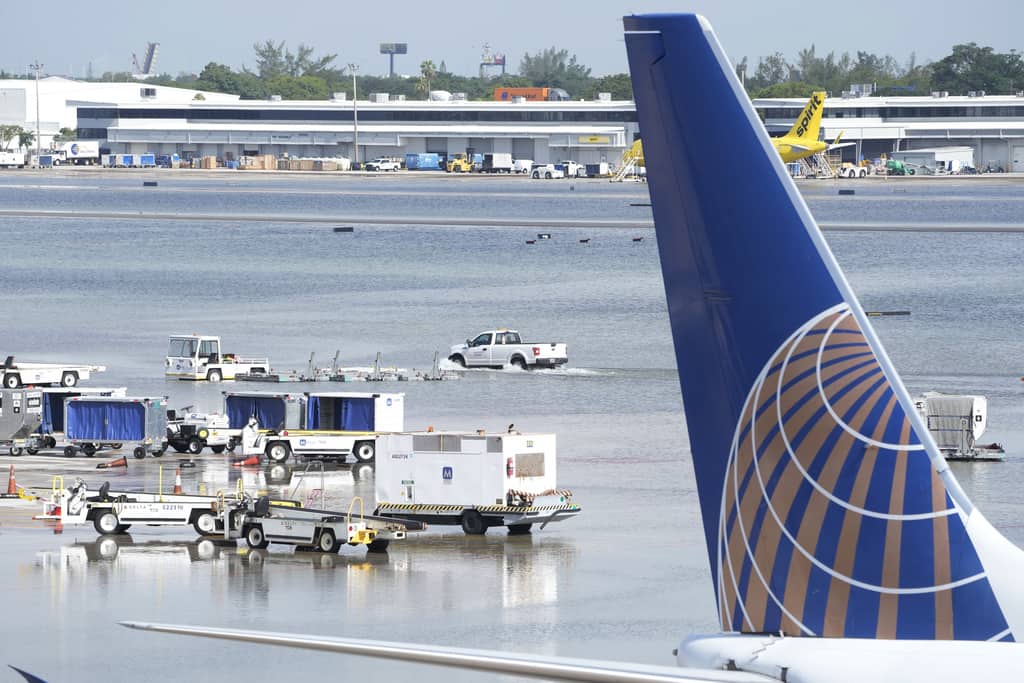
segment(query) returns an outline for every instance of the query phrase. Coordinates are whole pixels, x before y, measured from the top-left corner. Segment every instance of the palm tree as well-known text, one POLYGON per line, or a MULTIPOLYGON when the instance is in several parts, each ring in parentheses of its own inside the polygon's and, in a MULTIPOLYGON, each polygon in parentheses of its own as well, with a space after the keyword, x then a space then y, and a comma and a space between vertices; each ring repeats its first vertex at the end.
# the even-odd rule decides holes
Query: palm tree
POLYGON ((425 60, 420 64, 421 78, 417 85, 417 90, 425 95, 425 97, 429 97, 431 82, 437 75, 437 70, 432 60, 425 60))
POLYGON ((18 134, 18 145, 19 149, 29 150, 35 141, 35 133, 31 131, 21 130, 18 134))

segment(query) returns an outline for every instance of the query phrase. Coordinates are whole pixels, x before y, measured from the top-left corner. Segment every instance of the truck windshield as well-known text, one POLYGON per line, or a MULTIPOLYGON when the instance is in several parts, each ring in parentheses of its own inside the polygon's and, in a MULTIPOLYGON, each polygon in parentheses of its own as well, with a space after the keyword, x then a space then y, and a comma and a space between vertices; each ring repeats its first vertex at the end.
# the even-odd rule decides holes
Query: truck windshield
POLYGON ((171 338, 168 351, 168 357, 194 357, 196 349, 196 341, 193 339, 177 339, 171 338))

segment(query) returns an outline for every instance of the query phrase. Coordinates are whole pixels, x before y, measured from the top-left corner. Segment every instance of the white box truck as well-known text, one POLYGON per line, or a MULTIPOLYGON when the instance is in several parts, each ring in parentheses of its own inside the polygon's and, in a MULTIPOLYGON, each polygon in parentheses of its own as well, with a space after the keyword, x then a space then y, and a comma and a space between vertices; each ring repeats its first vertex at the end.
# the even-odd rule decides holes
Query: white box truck
POLYGON ((480 432, 415 432, 379 436, 375 476, 376 514, 443 524, 460 525, 466 534, 483 534, 490 526, 507 526, 510 534, 528 533, 532 525, 564 520, 579 513, 582 508, 573 502, 571 492, 556 488, 556 438, 554 434, 488 434, 480 432))
POLYGON ((100 165, 100 152, 99 141, 76 140, 64 142, 55 152, 53 164, 58 165, 62 163, 77 165, 100 165))

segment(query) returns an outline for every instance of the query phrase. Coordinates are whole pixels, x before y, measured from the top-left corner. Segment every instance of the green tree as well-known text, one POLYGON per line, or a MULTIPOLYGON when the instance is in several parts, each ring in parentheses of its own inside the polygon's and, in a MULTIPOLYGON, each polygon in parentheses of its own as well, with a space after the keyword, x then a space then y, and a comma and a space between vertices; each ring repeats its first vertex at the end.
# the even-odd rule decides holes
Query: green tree
POLYGON ((809 98, 813 92, 823 90, 822 86, 810 84, 799 81, 785 81, 787 82, 777 83, 758 90, 753 96, 757 98, 809 98))
POLYGON ((586 88, 581 94, 585 99, 592 99, 596 97, 597 93, 606 92, 610 93, 613 100, 633 100, 633 95, 630 75, 626 73, 619 73, 605 76, 591 80, 590 84, 586 88))
POLYGON ((586 87, 590 79, 591 69, 578 63, 575 55, 570 56, 567 50, 551 47, 540 51, 534 55, 527 53, 522 58, 519 69, 520 74, 530 80, 533 86, 563 88, 572 95, 579 95, 586 87))
POLYGON ((943 90, 958 94, 983 90, 991 94, 1008 94, 1024 87, 1024 62, 1018 52, 997 53, 990 47, 982 47, 974 43, 954 45, 952 53, 932 65, 932 85, 937 90, 943 90))
POLYGON ((421 76, 416 88, 424 97, 428 96, 431 89, 431 83, 437 76, 437 70, 432 60, 426 60, 420 63, 420 72, 421 76))
POLYGON ((24 129, 18 125, 9 124, 5 125, 0 125, 0 149, 5 150, 9 149, 11 143, 14 139, 19 138, 20 134, 24 132, 24 129))
POLYGON ((31 148, 35 141, 35 133, 30 131, 23 130, 18 133, 18 148, 21 149, 27 150, 31 148))
POLYGON ((276 44, 270 40, 252 45, 256 56, 257 73, 261 79, 267 80, 281 76, 299 77, 304 76, 317 76, 325 80, 332 67, 337 55, 331 54, 318 57, 314 56, 314 48, 300 43, 295 54, 287 49, 284 40, 276 44))
POLYGON ((68 127, 62 127, 58 133, 53 138, 54 145, 58 145, 65 142, 77 140, 77 132, 75 129, 68 127))

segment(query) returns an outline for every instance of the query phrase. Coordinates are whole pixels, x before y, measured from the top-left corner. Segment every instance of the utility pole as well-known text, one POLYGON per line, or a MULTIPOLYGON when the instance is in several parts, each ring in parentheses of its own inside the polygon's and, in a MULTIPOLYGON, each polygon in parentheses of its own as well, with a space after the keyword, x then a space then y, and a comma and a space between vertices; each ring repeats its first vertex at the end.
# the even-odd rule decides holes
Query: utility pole
POLYGON ((352 75, 353 89, 353 119, 354 141, 354 163, 358 164, 359 159, 358 138, 358 121, 357 104, 356 75, 359 68, 357 64, 349 63, 348 67, 352 75))
POLYGON ((43 67, 37 60, 29 66, 35 71, 35 89, 36 111, 36 150, 37 164, 40 154, 40 111, 39 88, 39 82, 40 72, 43 67))

